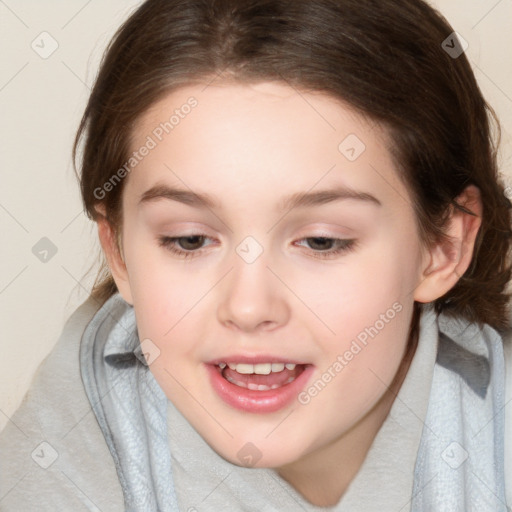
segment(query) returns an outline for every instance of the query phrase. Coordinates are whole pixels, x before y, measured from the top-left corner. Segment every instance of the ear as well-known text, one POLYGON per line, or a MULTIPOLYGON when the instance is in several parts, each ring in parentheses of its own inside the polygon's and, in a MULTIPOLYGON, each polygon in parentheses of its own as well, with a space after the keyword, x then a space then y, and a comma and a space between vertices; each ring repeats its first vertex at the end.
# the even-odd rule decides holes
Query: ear
POLYGON ((97 205, 95 208, 99 215, 96 221, 98 226, 98 233, 103 252, 104 252, 110 271, 121 295, 126 302, 133 305, 133 302, 127 268, 124 259, 120 252, 120 248, 117 242, 115 233, 111 224, 107 219, 104 205, 97 205))
POLYGON ((425 303, 434 301, 449 291, 466 271, 471 263, 475 241, 481 224, 482 210, 482 203, 479 189, 475 185, 470 185, 454 200, 461 206, 475 214, 474 216, 454 208, 448 223, 447 233, 449 241, 444 240, 427 250, 424 260, 424 264, 419 284, 414 293, 414 300, 425 303))

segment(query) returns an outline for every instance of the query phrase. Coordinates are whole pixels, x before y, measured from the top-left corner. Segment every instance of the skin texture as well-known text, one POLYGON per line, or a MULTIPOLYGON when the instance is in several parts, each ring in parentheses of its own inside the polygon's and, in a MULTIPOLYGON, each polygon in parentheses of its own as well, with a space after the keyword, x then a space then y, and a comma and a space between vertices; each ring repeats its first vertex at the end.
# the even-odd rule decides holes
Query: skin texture
POLYGON ((198 104, 129 172, 123 193, 122 255, 118 253, 108 221, 98 220, 100 240, 121 295, 135 308, 140 340, 149 339, 160 353, 149 367, 168 397, 214 450, 231 463, 242 465, 236 453, 250 441, 261 456, 255 467, 273 467, 314 505, 336 504, 355 475, 390 408, 410 362, 405 356, 414 301, 431 302, 449 290, 469 266, 482 210, 477 188, 468 187, 458 200, 478 215, 454 213, 448 229, 454 243, 425 248, 419 237, 410 194, 398 175, 388 151, 386 133, 342 103, 321 93, 299 92, 285 84, 263 83, 248 85, 220 82, 209 85, 190 85, 172 92, 147 111, 134 129, 133 150, 140 148, 161 122, 193 96, 198 104), (262 414, 242 412, 223 402, 211 387, 205 367, 207 361, 234 355, 267 355, 307 362, 315 367, 307 386, 319 379, 365 328, 374 325, 396 303, 402 308, 356 356, 306 405, 296 401, 276 412, 262 414), (379 203, 352 198, 310 207, 278 210, 285 196, 341 186, 372 195, 379 203), (157 183, 210 195, 220 203, 218 209, 198 208, 161 197, 138 205, 141 195, 157 183), (204 241, 173 243, 179 249, 197 252, 187 259, 158 244, 159 236, 185 237, 203 234, 204 241), (317 237, 356 240, 353 248, 326 258, 320 257, 337 243, 319 245, 317 237), (355 160, 348 159, 338 145, 352 133, 366 146, 355 160), (250 264, 237 253, 237 247, 249 235, 263 252, 250 264))

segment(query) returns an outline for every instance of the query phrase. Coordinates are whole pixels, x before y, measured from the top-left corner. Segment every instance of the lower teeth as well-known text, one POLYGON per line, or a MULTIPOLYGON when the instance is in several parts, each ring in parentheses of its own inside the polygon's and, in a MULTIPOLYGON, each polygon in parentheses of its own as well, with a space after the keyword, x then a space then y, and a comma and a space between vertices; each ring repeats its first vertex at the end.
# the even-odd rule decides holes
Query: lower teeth
POLYGON ((295 377, 289 377, 287 381, 280 385, 278 384, 274 384, 271 386, 264 385, 262 384, 258 385, 253 383, 246 384, 235 380, 227 374, 225 378, 231 383, 240 387, 245 388, 251 390, 261 391, 265 391, 278 388, 288 384, 295 380, 295 377))

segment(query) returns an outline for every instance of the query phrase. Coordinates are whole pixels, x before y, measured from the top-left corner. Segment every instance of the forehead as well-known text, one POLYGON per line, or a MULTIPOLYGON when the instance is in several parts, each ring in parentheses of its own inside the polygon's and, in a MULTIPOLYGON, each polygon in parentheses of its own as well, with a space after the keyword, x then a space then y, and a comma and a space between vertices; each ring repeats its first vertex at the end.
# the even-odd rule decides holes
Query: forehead
POLYGON ((389 142, 386 131, 379 125, 367 119, 341 101, 324 93, 301 91, 285 84, 264 82, 253 84, 222 83, 190 85, 174 90, 152 106, 136 123, 132 136, 132 152, 150 144, 152 148, 145 157, 136 163, 136 167, 129 177, 133 189, 143 192, 158 182, 209 192, 229 193, 226 184, 235 188, 248 181, 253 184, 253 195, 260 193, 268 195, 283 189, 291 193, 313 188, 317 182, 320 188, 344 186, 349 189, 372 188, 374 192, 380 189, 386 195, 407 194, 399 180, 388 148, 389 142))
MULTIPOLYGON (((169 131, 179 132, 178 126, 185 124, 198 128, 200 124, 215 123, 216 129, 210 136, 215 137, 216 133, 233 132, 239 128, 249 129, 265 128, 259 132, 253 132, 254 136, 260 138, 278 131, 282 136, 288 133, 292 138, 304 133, 311 137, 313 131, 323 138, 328 134, 336 139, 341 135, 340 130, 348 125, 363 138, 368 130, 385 142, 387 134, 377 123, 364 117, 348 104, 340 99, 319 91, 304 91, 280 82, 262 82, 245 84, 227 81, 222 81, 209 84, 190 84, 171 91, 141 115, 134 127, 132 142, 136 144, 138 136, 150 133, 159 127, 160 123, 171 123, 167 127, 169 131), (195 106, 188 108, 192 102, 195 106), (284 127, 289 129, 283 132, 284 127)), ((170 134, 164 129, 164 135, 170 134)))

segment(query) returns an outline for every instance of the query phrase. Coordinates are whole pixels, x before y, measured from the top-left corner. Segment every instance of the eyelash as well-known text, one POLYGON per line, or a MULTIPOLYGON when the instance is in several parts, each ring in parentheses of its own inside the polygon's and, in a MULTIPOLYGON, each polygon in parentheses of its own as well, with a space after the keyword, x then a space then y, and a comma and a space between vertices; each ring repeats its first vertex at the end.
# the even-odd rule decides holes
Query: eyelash
MULTIPOLYGON (((320 259, 329 259, 343 253, 347 253, 355 249, 356 245, 356 240, 352 239, 344 239, 332 238, 320 236, 314 237, 304 237, 298 241, 315 239, 320 240, 337 242, 339 246, 337 249, 325 251, 312 251, 316 254, 313 257, 320 259)), ((210 238, 200 234, 193 234, 179 237, 174 237, 162 236, 158 238, 159 245, 165 248, 172 253, 184 259, 195 257, 203 252, 200 250, 185 250, 177 248, 176 243, 179 240, 191 238, 210 238)))

